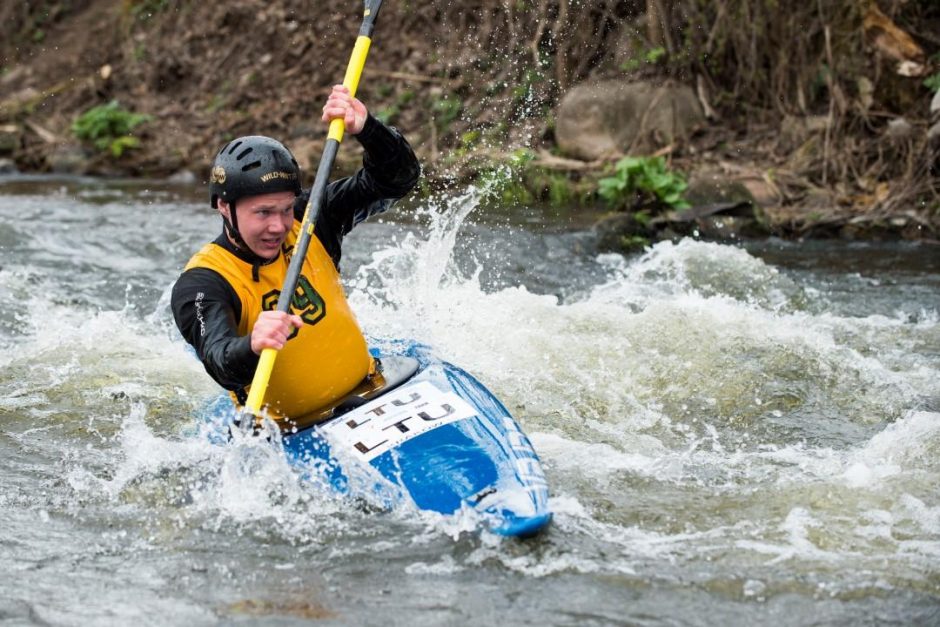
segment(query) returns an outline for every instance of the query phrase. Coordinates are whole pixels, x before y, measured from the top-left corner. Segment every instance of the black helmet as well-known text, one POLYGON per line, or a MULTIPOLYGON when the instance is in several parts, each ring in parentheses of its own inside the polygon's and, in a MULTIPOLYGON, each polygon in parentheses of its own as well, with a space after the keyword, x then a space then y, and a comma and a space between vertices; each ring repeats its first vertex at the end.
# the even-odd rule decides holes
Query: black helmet
POLYGON ((301 193, 300 169, 296 160, 287 148, 276 140, 262 136, 246 136, 234 140, 225 145, 216 156, 211 173, 209 186, 211 207, 217 208, 219 198, 231 204, 244 197, 283 191, 290 191, 297 195, 301 193))

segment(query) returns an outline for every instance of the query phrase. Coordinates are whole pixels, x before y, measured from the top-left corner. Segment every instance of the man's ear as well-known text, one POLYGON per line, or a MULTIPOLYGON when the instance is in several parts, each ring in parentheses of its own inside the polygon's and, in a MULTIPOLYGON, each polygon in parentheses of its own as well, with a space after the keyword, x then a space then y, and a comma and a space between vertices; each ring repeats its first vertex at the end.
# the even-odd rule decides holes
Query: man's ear
POLYGON ((231 221, 230 209, 230 205, 225 201, 219 198, 217 202, 217 207, 220 214, 227 220, 231 221))

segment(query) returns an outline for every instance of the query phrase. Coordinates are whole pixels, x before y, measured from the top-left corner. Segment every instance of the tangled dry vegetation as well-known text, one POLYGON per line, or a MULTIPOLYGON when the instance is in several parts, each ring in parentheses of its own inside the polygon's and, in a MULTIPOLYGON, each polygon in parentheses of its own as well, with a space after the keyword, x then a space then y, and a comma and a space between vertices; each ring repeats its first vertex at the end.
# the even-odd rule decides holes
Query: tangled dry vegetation
MULTIPOLYGON (((837 213, 879 215, 912 210, 936 229, 940 216, 937 152, 927 142, 929 91, 923 80, 940 70, 940 6, 933 0, 822 0, 784 4, 775 0, 446 0, 396 0, 385 4, 360 93, 381 117, 406 130, 436 180, 465 178, 521 147, 541 156, 534 163, 565 170, 573 185, 592 174, 586 169, 556 159, 552 118, 560 97, 574 84, 594 78, 652 79, 693 85, 711 123, 688 144, 668 147, 673 166, 691 171, 703 160, 746 162, 772 175, 787 206, 822 205, 837 213)), ((300 1, 126 0, 117 4, 100 0, 48 1, 35 3, 6 3, 0 10, 4 61, 0 123, 24 125, 17 160, 26 169, 46 169, 50 151, 69 137, 70 124, 81 111, 114 99, 154 120, 142 127, 142 146, 115 163, 101 156, 99 168, 162 174, 189 167, 201 173, 215 146, 240 133, 265 133, 285 138, 308 164, 319 149, 318 110, 327 86, 341 78, 359 16, 334 5, 327 12, 300 1)))

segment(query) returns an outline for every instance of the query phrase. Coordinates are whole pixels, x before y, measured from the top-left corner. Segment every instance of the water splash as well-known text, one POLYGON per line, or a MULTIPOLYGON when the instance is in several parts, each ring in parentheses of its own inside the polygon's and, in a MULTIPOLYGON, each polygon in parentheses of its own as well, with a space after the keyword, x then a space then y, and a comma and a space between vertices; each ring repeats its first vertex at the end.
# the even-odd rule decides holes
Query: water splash
MULTIPOLYGON (((831 314, 825 292, 803 285, 740 248, 688 240, 658 244, 636 259, 602 255, 608 279, 575 299, 533 294, 520 287, 484 292, 474 274, 460 275, 452 262, 455 238, 440 236, 439 221, 426 246, 418 236, 380 251, 359 271, 384 289, 352 295, 369 326, 424 341, 475 373, 504 400, 528 430, 552 475, 554 490, 564 496, 601 491, 607 524, 620 531, 647 512, 628 496, 648 497, 650 483, 682 504, 707 492, 720 506, 715 512, 659 514, 663 522, 647 532, 662 534, 680 552, 705 542, 753 550, 755 560, 769 550, 771 565, 790 560, 814 561, 869 560, 848 549, 837 560, 825 545, 858 542, 865 556, 884 555, 885 546, 867 540, 851 521, 865 516, 874 501, 886 498, 896 503, 893 509, 907 511, 906 497, 922 501, 930 489, 919 477, 935 475, 937 413, 912 411, 927 399, 940 397, 940 358, 926 346, 939 331, 935 311, 918 317, 857 314, 851 317, 831 314), (738 544, 743 530, 725 523, 730 512, 751 523, 746 534, 768 540, 783 533, 786 539, 738 544), (750 503, 741 495, 759 489, 768 501, 750 503), (918 496, 897 497, 898 485, 915 487, 918 496), (838 504, 828 505, 817 496, 838 493, 838 504), (694 531, 675 532, 680 519, 694 531), (433 263, 419 263, 423 254, 432 255, 433 263), (917 441, 917 455, 903 451, 917 441)), ((600 523, 590 501, 574 518, 600 523)), ((461 204, 447 228, 458 229, 468 207, 461 204)), ((918 550, 929 555, 938 545, 925 539, 918 550)), ((892 521, 909 520, 895 511, 892 521)))

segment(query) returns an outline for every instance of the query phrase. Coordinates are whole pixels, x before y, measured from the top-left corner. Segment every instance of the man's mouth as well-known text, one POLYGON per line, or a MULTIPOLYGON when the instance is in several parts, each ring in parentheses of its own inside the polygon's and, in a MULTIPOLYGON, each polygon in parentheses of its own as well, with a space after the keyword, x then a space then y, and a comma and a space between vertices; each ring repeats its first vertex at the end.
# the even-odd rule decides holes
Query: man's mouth
MULTIPOLYGON (((259 240, 260 248, 267 253, 272 253, 279 250, 283 240, 283 238, 276 237, 278 238, 260 238, 259 240)), ((269 256, 268 254, 263 256, 269 256)))

